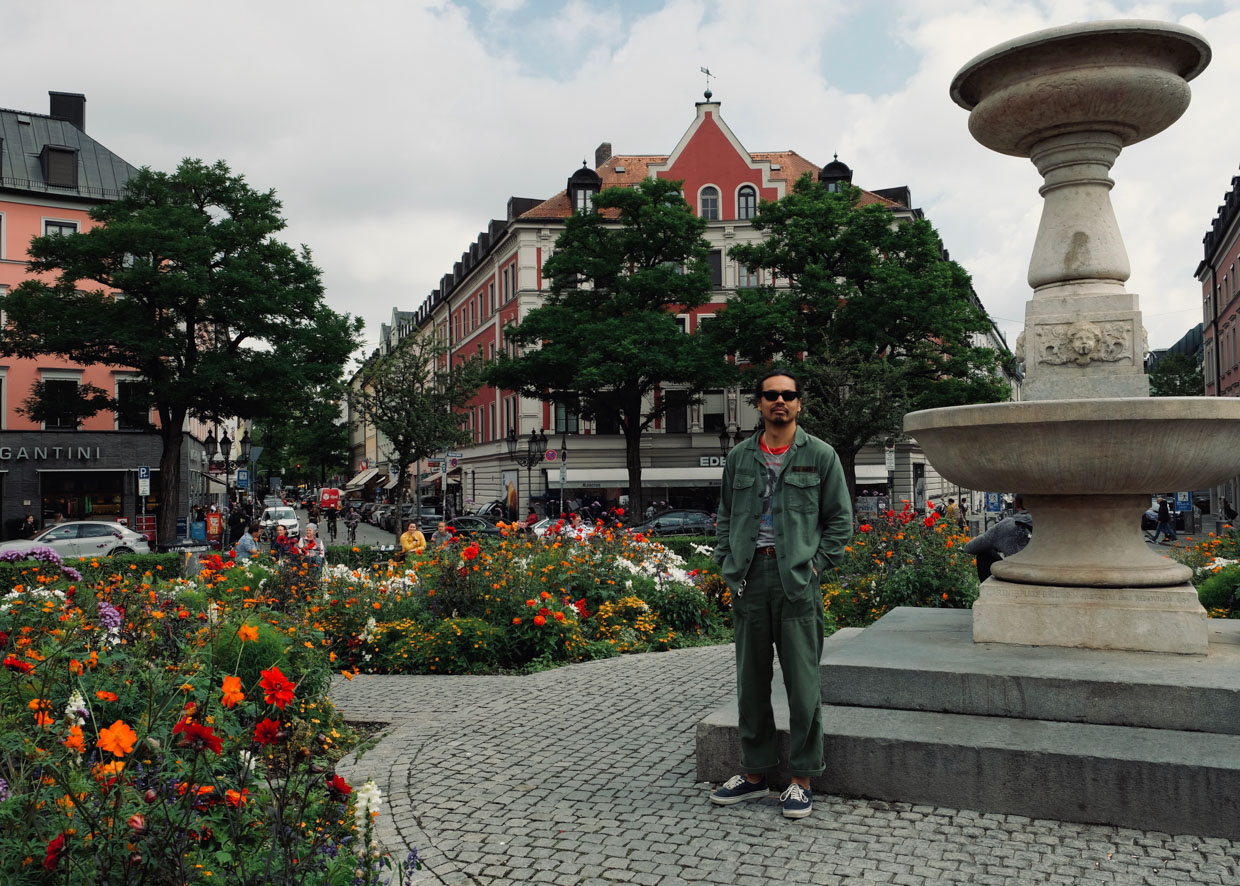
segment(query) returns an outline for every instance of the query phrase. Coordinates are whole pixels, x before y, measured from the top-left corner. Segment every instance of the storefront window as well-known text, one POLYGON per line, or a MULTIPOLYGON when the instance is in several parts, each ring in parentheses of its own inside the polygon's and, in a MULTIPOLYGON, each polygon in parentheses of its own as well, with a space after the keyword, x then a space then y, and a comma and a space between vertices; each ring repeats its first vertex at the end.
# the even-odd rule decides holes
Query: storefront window
MULTIPOLYGON (((42 517, 45 522, 54 522, 59 514, 65 519, 92 519, 115 520, 124 515, 124 485, 127 476, 134 485, 128 492, 137 512, 141 514, 141 501, 136 499, 136 481, 133 474, 123 471, 58 471, 41 473, 42 497, 42 517)), ((151 514, 158 512, 158 496, 153 494, 147 498, 146 513, 151 514)), ((157 478, 152 476, 152 493, 157 491, 157 478)))

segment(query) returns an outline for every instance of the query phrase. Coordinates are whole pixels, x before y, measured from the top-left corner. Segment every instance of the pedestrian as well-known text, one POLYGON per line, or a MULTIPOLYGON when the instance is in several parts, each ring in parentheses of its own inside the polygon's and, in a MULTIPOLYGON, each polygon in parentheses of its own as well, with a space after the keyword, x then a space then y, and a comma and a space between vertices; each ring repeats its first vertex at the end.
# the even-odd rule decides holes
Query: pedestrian
POLYGON ((19 528, 18 536, 22 539, 32 539, 38 532, 38 528, 33 513, 28 513, 19 528))
POLYGON ((446 522, 441 520, 437 524, 437 530, 432 534, 431 543, 437 546, 451 543, 453 539, 451 534, 448 530, 446 522))
POLYGON ((1150 542, 1166 544, 1178 540, 1173 523, 1173 517, 1167 499, 1159 495, 1158 502, 1157 523, 1155 531, 1150 542), (1163 541, 1159 542, 1160 533, 1164 536, 1163 541))
MULTIPOLYGON (((1228 499, 1224 498, 1223 500, 1222 509, 1225 519, 1229 521, 1235 520, 1237 516, 1237 512, 1235 508, 1230 505, 1228 499)), ((33 516, 28 516, 28 520, 33 520, 33 516)))
POLYGON ((774 652, 778 653, 789 709, 789 785, 779 798, 785 818, 803 818, 813 810, 810 779, 824 772, 820 671, 824 629, 821 572, 839 562, 852 532, 852 513, 846 480, 837 453, 826 443, 796 426, 802 407, 800 380, 786 371, 770 371, 758 381, 753 395, 764 427, 733 448, 726 459, 718 514, 715 558, 732 595, 736 659, 741 773, 728 780, 709 796, 714 804, 725 805, 768 796, 768 777, 778 766, 779 750, 771 697, 774 652))
POLYGON ((415 521, 410 521, 406 531, 400 535, 401 550, 398 559, 404 561, 410 554, 419 555, 425 552, 427 545, 425 537, 415 521))
POLYGON ((249 559, 259 556, 259 538, 261 530, 261 524, 257 522, 251 522, 236 544, 236 552, 239 559, 249 559))
POLYGON ((948 498, 944 510, 941 512, 944 519, 951 528, 962 528, 964 524, 963 518, 954 498, 948 498))
POLYGON ((317 532, 314 526, 307 526, 305 535, 298 547, 301 554, 311 568, 313 574, 317 574, 318 570, 325 564, 326 552, 324 544, 317 536, 317 532))
POLYGON ((282 559, 291 553, 295 551, 295 547, 294 540, 288 535, 286 527, 282 524, 276 523, 274 531, 274 535, 271 540, 270 555, 277 560, 282 559))
POLYGON ((999 560, 1011 556, 1024 548, 1030 540, 1033 528, 1032 517, 1023 507, 1023 496, 1018 494, 1013 498, 1013 514, 999 522, 985 532, 966 543, 964 547, 965 552, 974 556, 979 580, 984 581, 990 577, 992 565, 999 560))
POLYGON ((535 525, 539 522, 539 518, 534 508, 531 507, 522 527, 523 530, 528 533, 532 532, 535 525))

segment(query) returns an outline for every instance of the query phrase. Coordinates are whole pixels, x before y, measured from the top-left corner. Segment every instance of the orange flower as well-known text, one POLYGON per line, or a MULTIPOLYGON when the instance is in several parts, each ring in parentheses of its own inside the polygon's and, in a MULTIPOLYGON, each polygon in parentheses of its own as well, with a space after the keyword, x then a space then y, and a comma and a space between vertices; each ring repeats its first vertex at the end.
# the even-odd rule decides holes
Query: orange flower
POLYGON ((71 673, 75 675, 81 675, 85 669, 83 665, 78 659, 72 659, 69 668, 71 673))
POLYGON ((545 617, 542 615, 536 615, 533 620, 536 626, 542 627, 541 626, 545 625, 546 621, 545 617))
POLYGON ((253 642, 258 640, 258 630, 255 625, 244 624, 238 628, 237 635, 242 642, 253 642))
POLYGON ((222 703, 225 707, 230 708, 245 699, 242 689, 240 678, 235 676, 226 676, 223 680, 223 692, 222 703))
POLYGON ((554 616, 555 620, 560 622, 564 621, 565 617, 564 613, 560 611, 555 611, 554 616))
POLYGON ((118 719, 112 725, 101 730, 97 744, 101 751, 112 753, 115 757, 123 757, 132 751, 136 741, 136 732, 122 721, 118 719))
POLYGON ((81 755, 85 751, 82 727, 75 725, 70 728, 68 738, 63 740, 64 747, 70 749, 81 755))
POLYGON ((99 690, 95 693, 98 699, 105 701, 114 701, 118 700, 118 696, 110 691, 103 690, 99 690))
POLYGON ((519 625, 522 623, 522 619, 519 617, 514 617, 512 621, 513 625, 519 625))

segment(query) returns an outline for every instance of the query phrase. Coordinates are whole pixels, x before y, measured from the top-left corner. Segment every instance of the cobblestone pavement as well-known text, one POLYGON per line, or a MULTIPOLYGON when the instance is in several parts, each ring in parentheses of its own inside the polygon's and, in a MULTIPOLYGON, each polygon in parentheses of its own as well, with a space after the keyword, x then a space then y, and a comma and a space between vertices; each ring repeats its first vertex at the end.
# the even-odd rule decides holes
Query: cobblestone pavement
POLYGON ((719 808, 707 802, 708 785, 695 784, 694 738, 697 721, 732 695, 734 675, 732 647, 720 646, 614 658, 521 677, 361 676, 333 684, 332 698, 349 719, 391 722, 378 744, 339 769, 355 785, 373 776, 385 794, 379 834, 397 859, 416 846, 426 866, 415 882, 453 884, 642 884, 891 883, 896 884, 977 883, 1240 884, 1240 842, 819 795, 810 818, 795 822, 782 819, 775 799, 719 808))

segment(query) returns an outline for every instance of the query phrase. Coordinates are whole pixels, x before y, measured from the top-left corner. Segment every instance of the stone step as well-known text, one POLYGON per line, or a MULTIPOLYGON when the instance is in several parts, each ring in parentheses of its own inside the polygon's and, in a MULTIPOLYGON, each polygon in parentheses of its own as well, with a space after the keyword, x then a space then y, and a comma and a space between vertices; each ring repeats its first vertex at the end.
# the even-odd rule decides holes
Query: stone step
POLYGON ((1240 621, 1210 620, 1210 654, 1203 656, 973 643, 971 612, 964 610, 896 608, 863 632, 840 633, 828 639, 822 660, 822 695, 824 704, 1207 732, 1240 735, 1240 625, 1240 621))
MULTIPOLYGON (((1160 831, 1240 839, 1240 736, 1159 729, 824 705, 825 773, 813 781, 814 790, 827 793, 1160 831)), ((699 723, 697 731, 697 780, 718 783, 736 773, 739 748, 735 703, 723 706, 699 723)), ((780 739, 781 767, 786 766, 788 714, 780 691, 773 698, 780 739)), ((781 787, 788 778, 775 775, 781 787)))

